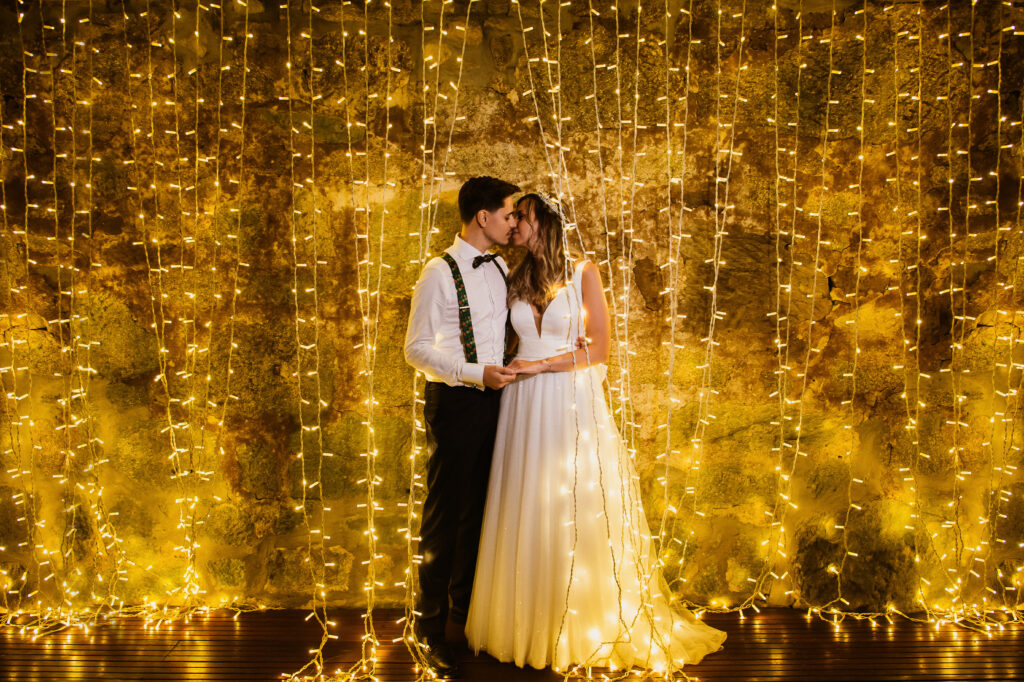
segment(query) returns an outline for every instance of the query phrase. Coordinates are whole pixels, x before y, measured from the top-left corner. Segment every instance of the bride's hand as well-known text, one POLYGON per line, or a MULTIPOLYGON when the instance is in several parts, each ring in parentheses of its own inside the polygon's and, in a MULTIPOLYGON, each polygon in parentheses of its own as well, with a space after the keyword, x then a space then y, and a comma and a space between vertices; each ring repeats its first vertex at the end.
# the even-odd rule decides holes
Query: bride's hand
POLYGON ((508 369, 515 371, 518 375, 528 375, 537 374, 543 371, 544 367, 544 363, 541 361, 532 361, 517 359, 508 365, 508 369))

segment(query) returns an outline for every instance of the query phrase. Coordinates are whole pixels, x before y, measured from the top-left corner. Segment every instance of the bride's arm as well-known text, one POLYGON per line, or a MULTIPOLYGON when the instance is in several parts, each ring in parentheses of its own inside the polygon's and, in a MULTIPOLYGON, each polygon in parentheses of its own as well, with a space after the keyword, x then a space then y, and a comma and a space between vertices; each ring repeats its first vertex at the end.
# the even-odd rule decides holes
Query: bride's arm
POLYGON ((588 344, 576 350, 533 362, 523 362, 521 367, 512 367, 521 373, 554 372, 569 371, 607 362, 610 348, 610 318, 598 267, 594 264, 588 261, 584 266, 582 274, 582 294, 586 336, 588 344))

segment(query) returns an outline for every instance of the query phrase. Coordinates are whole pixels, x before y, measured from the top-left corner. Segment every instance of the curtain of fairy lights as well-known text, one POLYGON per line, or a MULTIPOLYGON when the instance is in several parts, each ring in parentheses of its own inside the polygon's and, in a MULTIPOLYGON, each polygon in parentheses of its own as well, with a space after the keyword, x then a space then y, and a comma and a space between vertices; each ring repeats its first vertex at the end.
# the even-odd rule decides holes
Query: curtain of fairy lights
POLYGON ((422 382, 393 351, 396 314, 423 264, 447 246, 455 192, 468 175, 491 173, 556 195, 568 209, 567 246, 598 264, 610 303, 612 346, 605 392, 639 479, 622 485, 642 491, 655 551, 645 572, 662 571, 676 600, 699 610, 746 612, 770 605, 797 605, 837 625, 848 616, 882 623, 896 614, 989 630, 1020 614, 1024 564, 1018 521, 1021 489, 1022 118, 1018 68, 1024 18, 1021 3, 831 3, 662 0, 511 0, 508 4, 450 0, 283 3, 136 1, 102 5, 19 0, 11 7, 0 111, 2 250, 0 301, 4 523, 0 546, 3 623, 40 632, 140 614, 157 623, 225 605, 239 610, 276 606, 274 595, 218 586, 207 571, 210 513, 234 503, 225 463, 238 433, 253 424, 241 388, 261 349, 246 336, 269 299, 253 261, 282 269, 278 339, 292 351, 281 373, 294 422, 282 440, 290 486, 279 502, 303 540, 291 543, 309 617, 322 632, 299 676, 372 676, 380 656, 375 610, 403 604, 403 640, 412 633, 426 456, 422 382), (144 340, 150 434, 172 504, 160 511, 174 538, 159 561, 144 559, 121 514, 122 473, 110 454, 124 434, 111 431, 95 318, 117 296, 131 300, 144 340), (476 131, 482 51, 497 30, 511 40, 516 81, 503 105, 516 139, 487 141, 476 131), (331 579, 348 553, 364 613, 360 660, 349 670, 328 669, 324 659, 336 626, 331 579), (899 597, 858 604, 850 597, 872 574, 867 534, 882 535, 906 557, 899 597), (713 501, 714 476, 733 457, 759 483, 741 522, 713 501), (751 540, 728 583, 709 596, 704 558, 721 552, 718 528, 728 525, 751 540), (354 405, 359 429, 346 431, 359 462, 348 489, 337 490, 336 402, 343 393, 354 405), (738 404, 765 434, 757 453, 727 451, 738 404), (275 243, 254 215, 269 192, 285 202, 275 243), (523 155, 514 165, 472 166, 483 145, 500 142, 523 155), (746 277, 766 279, 769 293, 755 311, 735 295, 746 277), (826 459, 840 482, 824 503, 808 492, 826 459), (811 525, 829 542, 818 563, 797 562, 811 525), (881 414, 900 424, 881 444, 866 427, 881 414), (763 375, 740 397, 731 384, 731 372, 763 375), (756 273, 742 256, 753 235, 763 240, 756 273), (398 447, 382 429, 398 415, 407 427, 398 447), (115 254, 101 230, 113 219, 124 237, 115 254), (124 129, 116 144, 96 140, 111 120, 124 129), (357 323, 342 330, 332 315, 346 305, 357 323), (360 546, 341 547, 339 536, 356 524, 360 546), (870 397, 879 383, 898 387, 883 402, 870 397), (736 353, 756 331, 769 345, 736 353), (825 421, 838 436, 822 441, 825 421))

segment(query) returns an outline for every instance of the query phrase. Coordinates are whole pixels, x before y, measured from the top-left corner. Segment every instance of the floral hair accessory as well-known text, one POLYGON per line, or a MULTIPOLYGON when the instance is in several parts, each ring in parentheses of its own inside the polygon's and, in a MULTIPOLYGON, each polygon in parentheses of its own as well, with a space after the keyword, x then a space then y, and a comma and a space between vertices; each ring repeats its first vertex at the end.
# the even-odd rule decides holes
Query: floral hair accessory
POLYGON ((550 212, 557 216, 560 221, 564 225, 568 222, 566 217, 563 212, 559 202, 558 202, 543 191, 537 191, 536 194, 540 199, 541 201, 550 212))

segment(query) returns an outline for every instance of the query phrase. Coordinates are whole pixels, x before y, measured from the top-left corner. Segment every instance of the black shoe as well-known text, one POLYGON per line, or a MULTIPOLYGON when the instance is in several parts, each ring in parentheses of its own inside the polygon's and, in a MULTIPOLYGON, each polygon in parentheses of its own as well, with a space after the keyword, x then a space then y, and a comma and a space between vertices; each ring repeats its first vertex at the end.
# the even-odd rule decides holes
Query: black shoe
POLYGON ((441 636, 419 635, 416 639, 418 648, 428 669, 439 678, 450 679, 459 677, 459 668, 458 661, 451 647, 441 636))

